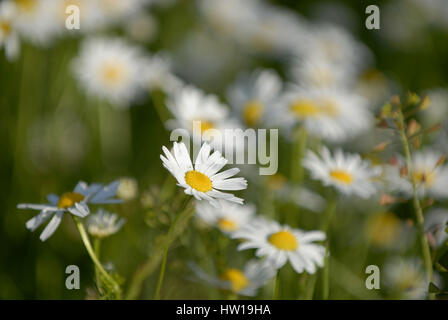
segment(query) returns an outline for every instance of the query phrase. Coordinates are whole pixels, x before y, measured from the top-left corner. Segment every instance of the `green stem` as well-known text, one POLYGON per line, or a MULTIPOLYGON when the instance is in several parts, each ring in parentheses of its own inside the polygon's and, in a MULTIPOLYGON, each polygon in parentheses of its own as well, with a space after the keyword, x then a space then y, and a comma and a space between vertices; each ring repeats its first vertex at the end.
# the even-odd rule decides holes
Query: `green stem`
MULTIPOLYGON (((95 238, 93 242, 94 250, 94 252, 97 258, 100 259, 100 251, 101 241, 99 238, 95 238)), ((102 291, 101 282, 100 272, 97 266, 95 264, 95 276, 98 290, 101 294, 102 291)))
POLYGON ((113 289, 115 293, 119 296, 120 294, 120 287, 117 282, 113 279, 103 267, 97 257, 93 249, 86 231, 82 222, 79 217, 73 216, 73 218, 77 227, 85 247, 87 251, 95 266, 104 277, 104 278, 109 284, 113 289))
POLYGON ((179 213, 171 224, 167 236, 167 241, 163 252, 161 269, 160 270, 159 276, 155 293, 154 297, 155 301, 160 299, 160 291, 163 283, 166 267, 167 257, 170 246, 173 240, 172 234, 175 229, 177 222, 179 221, 183 214, 187 214, 191 215, 194 211, 185 210, 191 198, 187 197, 179 213))
POLYGON ((275 279, 275 283, 273 295, 273 300, 278 300, 279 298, 280 279, 280 270, 278 270, 275 279))
MULTIPOLYGON (((329 282, 330 270, 329 249, 330 245, 330 240, 328 234, 334 214, 336 210, 337 204, 337 195, 333 192, 328 204, 325 217, 322 228, 322 231, 327 234, 327 239, 325 251, 324 261, 324 265, 322 273, 323 278, 322 285, 322 300, 328 300, 330 286, 329 282)), ((313 291, 314 293, 314 288, 313 291)))
MULTIPOLYGON (((303 160, 305 153, 307 145, 307 134, 306 129, 302 126, 294 132, 294 140, 291 161, 291 180, 296 186, 300 187, 304 179, 304 175, 303 160)), ((288 216, 287 223, 292 226, 297 226, 297 222, 300 218, 300 207, 297 207, 295 211, 288 216)), ((298 202, 301 199, 297 199, 298 202)), ((298 197, 299 195, 295 196, 298 197)))
MULTIPOLYGON (((412 161, 411 151, 408 138, 405 131, 405 125, 404 116, 400 108, 398 115, 399 126, 398 127, 406 159, 408 174, 412 189, 413 204, 416 216, 416 222, 419 239, 422 251, 422 255, 424 262, 427 277, 430 282, 434 282, 433 271, 433 266, 432 262, 430 249, 429 245, 428 240, 424 232, 424 219, 423 212, 418 195, 416 182, 414 178, 413 166, 412 161)), ((429 299, 434 299, 434 294, 429 294, 429 299)))

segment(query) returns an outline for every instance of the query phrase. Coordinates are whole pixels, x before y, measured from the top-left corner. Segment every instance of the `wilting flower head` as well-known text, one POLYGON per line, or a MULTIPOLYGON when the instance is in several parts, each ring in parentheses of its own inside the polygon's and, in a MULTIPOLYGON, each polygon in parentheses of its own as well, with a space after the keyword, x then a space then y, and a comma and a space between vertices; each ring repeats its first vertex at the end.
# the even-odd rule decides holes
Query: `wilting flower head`
POLYGON ((232 234, 232 238, 242 239, 247 240, 238 246, 238 250, 253 249, 257 249, 255 254, 259 257, 266 257, 266 261, 277 269, 283 267, 288 260, 296 272, 301 273, 305 271, 311 274, 316 272, 316 266, 321 267, 323 266, 325 250, 323 246, 313 243, 316 241, 323 241, 326 237, 325 233, 321 231, 312 231, 308 232, 297 229, 293 229, 285 225, 281 225, 274 221, 270 221, 263 219, 258 219, 252 223, 245 226, 239 230, 232 234))
POLYGON ((110 213, 100 208, 96 213, 89 216, 87 224, 87 229, 90 234, 95 237, 100 238, 104 238, 116 233, 121 229, 125 222, 124 218, 119 219, 119 216, 116 214, 110 213))
POLYGON ((16 14, 16 8, 12 1, 5 1, 0 4, 0 48, 4 47, 7 59, 12 60, 16 59, 20 51, 20 42, 16 28, 15 16, 16 14))
POLYGON ((272 70, 257 70, 249 75, 245 75, 238 79, 236 83, 228 89, 228 94, 229 100, 231 105, 247 126, 251 127, 255 127, 261 124, 269 114, 273 105, 281 92, 282 86, 281 78, 272 70))
POLYGON ((256 206, 249 204, 241 205, 223 200, 219 200, 220 204, 219 209, 206 202, 198 202, 196 206, 196 212, 198 217, 208 224, 219 228, 223 233, 230 234, 241 228, 252 220, 255 214, 256 206))
POLYGON ((270 264, 251 260, 246 265, 243 270, 235 268, 227 268, 218 276, 220 277, 209 275, 197 266, 191 263, 190 266, 197 278, 213 286, 223 289, 232 291, 235 293, 246 296, 255 296, 257 293, 257 289, 261 287, 275 275, 275 269, 270 264))
POLYGON ((366 199, 376 193, 376 189, 374 179, 379 177, 382 171, 380 167, 372 167, 369 161, 362 159, 360 155, 356 154, 345 153, 338 149, 333 156, 326 147, 322 147, 320 156, 311 151, 307 152, 303 165, 309 170, 313 179, 320 180, 326 186, 332 186, 345 195, 357 195, 366 199))
POLYGON ((164 166, 176 179, 179 186, 185 188, 185 193, 193 196, 198 200, 207 200, 213 205, 219 207, 219 203, 216 199, 222 199, 242 204, 244 200, 233 195, 234 194, 218 191, 221 190, 231 191, 234 190, 242 190, 247 188, 247 182, 243 177, 231 178, 241 170, 234 168, 219 172, 228 162, 219 151, 215 151, 211 154, 211 148, 208 143, 204 143, 201 148, 193 165, 188 151, 184 143, 180 143, 174 142, 172 154, 166 147, 162 147, 164 154, 160 156, 164 166))
POLYGON ((53 216, 53 217, 42 233, 40 239, 44 241, 50 237, 57 229, 63 217, 64 213, 70 213, 81 218, 86 217, 91 212, 87 204, 104 204, 119 203, 123 200, 114 199, 118 186, 118 180, 106 186, 99 184, 94 184, 88 185, 84 182, 79 182, 76 186, 73 192, 67 192, 59 196, 50 193, 47 197, 49 204, 19 204, 18 209, 25 209, 40 210, 40 214, 27 221, 26 226, 29 230, 34 231, 43 223, 53 216))
POLYGON ((99 38, 94 38, 86 40, 82 45, 81 50, 78 56, 73 62, 72 67, 74 73, 80 82, 80 84, 89 94, 106 100, 118 107, 125 107, 140 94, 143 92, 145 78, 141 71, 143 58, 138 48, 131 46, 121 39, 99 38))

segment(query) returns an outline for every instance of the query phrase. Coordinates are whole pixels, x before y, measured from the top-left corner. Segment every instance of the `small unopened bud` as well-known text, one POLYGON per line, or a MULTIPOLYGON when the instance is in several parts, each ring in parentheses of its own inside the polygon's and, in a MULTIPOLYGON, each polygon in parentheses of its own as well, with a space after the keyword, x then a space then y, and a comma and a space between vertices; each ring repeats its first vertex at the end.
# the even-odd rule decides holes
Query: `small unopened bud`
POLYGON ((408 177, 408 170, 407 166, 404 166, 400 168, 400 175, 403 179, 404 178, 408 177))
POLYGON ((383 142, 374 147, 373 151, 376 152, 380 152, 384 151, 387 147, 389 143, 387 142, 383 142))
POLYGON ((398 202, 398 199, 394 197, 387 194, 382 194, 380 200, 380 205, 382 206, 386 206, 392 204, 396 204, 394 203, 398 202))
POLYGON ((440 166, 446 161, 447 157, 446 155, 442 155, 439 159, 436 164, 436 168, 440 166))
POLYGON ((431 100, 429 96, 424 96, 424 97, 419 106, 419 110, 422 111, 426 110, 427 109, 428 109, 431 104, 431 100))
POLYGON ((398 165, 398 159, 395 155, 395 157, 393 157, 388 161, 389 165, 394 166, 398 165))
POLYGON ((414 119, 413 119, 408 123, 407 132, 408 136, 411 136, 415 134, 420 131, 421 127, 421 125, 414 119))
POLYGON ((419 96, 416 93, 410 92, 408 94, 407 100, 408 98, 408 104, 413 105, 418 105, 416 104, 420 103, 420 99, 421 100, 419 96))

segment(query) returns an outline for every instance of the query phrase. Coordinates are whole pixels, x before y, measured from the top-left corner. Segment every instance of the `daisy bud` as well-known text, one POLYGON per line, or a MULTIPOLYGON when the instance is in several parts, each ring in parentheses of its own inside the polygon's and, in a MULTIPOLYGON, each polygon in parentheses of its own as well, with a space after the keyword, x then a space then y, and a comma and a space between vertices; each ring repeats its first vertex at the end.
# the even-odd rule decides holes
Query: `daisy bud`
POLYGON ((383 142, 374 147, 373 152, 379 152, 377 153, 384 151, 387 147, 389 143, 387 142, 383 142))

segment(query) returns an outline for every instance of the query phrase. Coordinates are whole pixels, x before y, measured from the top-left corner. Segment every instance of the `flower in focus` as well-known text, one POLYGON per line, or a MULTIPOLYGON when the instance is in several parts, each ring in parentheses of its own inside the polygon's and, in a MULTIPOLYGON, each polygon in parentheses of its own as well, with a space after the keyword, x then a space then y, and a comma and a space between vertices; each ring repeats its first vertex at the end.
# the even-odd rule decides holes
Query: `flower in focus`
POLYGON ((281 225, 274 221, 270 221, 263 219, 258 219, 252 223, 245 226, 233 234, 231 238, 235 238, 247 240, 238 246, 238 250, 242 250, 256 248, 256 255, 259 257, 266 257, 266 261, 271 264, 277 269, 283 267, 288 260, 296 272, 301 274, 304 270, 310 274, 316 273, 316 265, 322 268, 324 261, 325 248, 314 241, 323 241, 326 237, 325 233, 321 231, 313 231, 307 232, 297 229, 293 229, 285 225, 281 225))
POLYGON ((5 1, 0 4, 0 48, 5 47, 5 51, 7 59, 11 61, 16 59, 19 54, 20 50, 20 41, 16 30, 15 21, 15 12, 16 8, 12 1, 5 1))
POLYGON ((104 238, 116 233, 121 229, 125 222, 124 218, 119 219, 119 215, 110 213, 101 209, 99 209, 96 213, 89 216, 87 223, 87 229, 90 234, 95 237, 100 238, 104 238))
POLYGON ((204 143, 201 148, 193 165, 188 151, 184 143, 180 143, 174 142, 172 154, 166 147, 163 147, 164 155, 160 156, 164 166, 176 179, 179 186, 185 188, 185 193, 193 196, 198 200, 207 200, 214 206, 219 207, 219 203, 216 199, 222 199, 242 204, 244 200, 233 195, 234 194, 218 191, 221 190, 231 191, 234 190, 242 190, 247 188, 247 182, 243 177, 231 178, 241 170, 234 168, 219 172, 228 162, 219 151, 215 151, 211 154, 211 148, 208 143, 204 143))
POLYGON ((117 197, 124 200, 130 200, 134 199, 137 195, 138 191, 138 184, 135 178, 123 178, 119 180, 119 186, 117 190, 117 197))
POLYGON ((129 45, 121 39, 95 38, 87 40, 82 44, 81 51, 78 56, 73 62, 72 68, 74 73, 79 81, 81 86, 90 94, 106 100, 118 107, 125 107, 143 91, 144 85, 144 78, 141 73, 142 61, 142 57, 138 48, 129 45))
POLYGON ((257 290, 275 275, 275 269, 268 264, 251 260, 246 265, 243 270, 232 268, 225 269, 220 275, 219 277, 209 275, 197 266, 192 264, 190 266, 197 278, 213 286, 223 289, 232 291, 235 293, 246 296, 254 296, 257 294, 257 290))
POLYGON ((219 228, 223 233, 230 234, 234 232, 251 221, 255 214, 255 206, 250 204, 241 205, 222 200, 219 199, 220 205, 219 209, 205 202, 198 202, 196 206, 196 212, 198 217, 208 224, 219 228))
POLYGON ((367 106, 367 101, 362 97, 354 93, 350 93, 346 90, 334 89, 311 88, 307 89, 298 87, 291 90, 284 95, 279 112, 277 117, 280 124, 290 130, 294 128, 298 123, 302 123, 309 132, 330 142, 343 142, 353 138, 372 127, 373 123, 373 117, 367 106))
POLYGON ((363 198, 367 198, 376 193, 377 189, 374 183, 374 179, 378 177, 382 171, 380 167, 372 167, 369 160, 363 160, 359 154, 344 153, 339 149, 332 155, 326 147, 322 147, 320 155, 316 155, 313 151, 308 151, 304 160, 304 167, 309 170, 313 179, 320 180, 326 186, 332 186, 345 195, 357 195, 363 198))
POLYGON ((248 127, 256 127, 265 120, 265 116, 270 114, 269 112, 279 95, 282 87, 282 82, 278 75, 273 70, 257 70, 250 75, 246 75, 238 79, 236 83, 228 89, 228 95, 230 103, 248 127))
POLYGON ((61 221, 64 214, 68 212, 81 218, 86 217, 90 212, 88 204, 104 204, 119 203, 123 200, 114 199, 118 186, 118 180, 106 186, 99 184, 94 184, 88 185, 84 182, 79 182, 76 186, 73 192, 67 192, 59 196, 50 193, 47 197, 49 204, 18 204, 18 209, 28 209, 37 210, 41 211, 38 215, 27 221, 26 226, 30 231, 34 231, 52 216, 52 218, 40 236, 41 241, 47 240, 57 229, 61 221))

